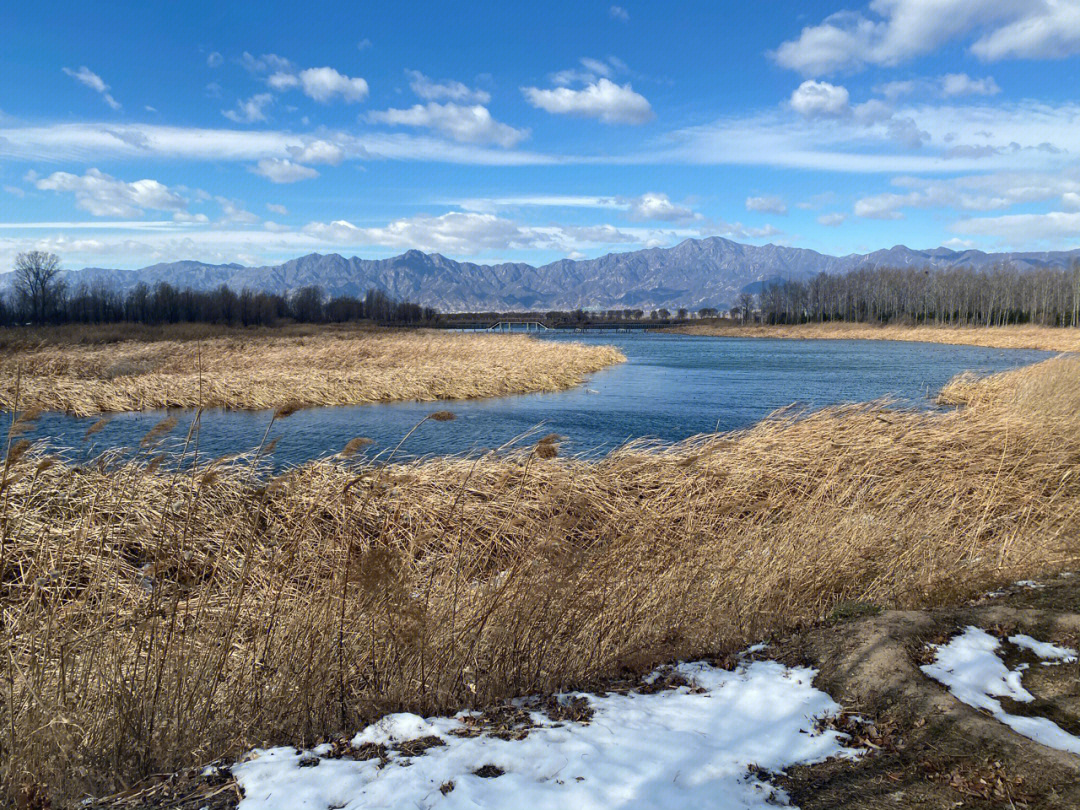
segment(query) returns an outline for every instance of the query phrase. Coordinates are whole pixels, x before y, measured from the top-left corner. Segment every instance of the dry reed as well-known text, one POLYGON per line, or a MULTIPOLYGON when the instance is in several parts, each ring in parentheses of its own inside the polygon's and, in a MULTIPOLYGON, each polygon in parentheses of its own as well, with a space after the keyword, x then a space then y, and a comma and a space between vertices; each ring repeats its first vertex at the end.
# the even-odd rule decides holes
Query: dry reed
POLYGON ((992 327, 922 326, 882 325, 837 322, 790 325, 739 325, 731 323, 716 322, 673 327, 664 331, 689 335, 735 337, 762 337, 792 339, 838 339, 883 340, 981 346, 991 348, 1034 349, 1062 352, 1080 352, 1080 329, 1025 325, 992 327))
POLYGON ((307 334, 235 331, 199 339, 166 339, 84 343, 50 341, 38 346, 12 342, 0 351, 0 407, 10 410, 15 400, 16 379, 21 375, 19 405, 66 412, 79 416, 160 408, 225 408, 246 410, 346 405, 405 400, 461 399, 564 390, 581 383, 585 375, 626 359, 613 347, 541 341, 525 336, 335 330, 329 329, 307 334))
POLYGON ((1080 360, 1066 356, 983 382, 977 405, 945 412, 900 411, 881 402, 804 414, 783 412, 739 433, 702 436, 673 446, 630 445, 596 462, 554 457, 557 435, 513 455, 432 459, 387 466, 318 462, 264 481, 240 461, 179 473, 135 462, 72 467, 24 449, 5 469, 0 497, 0 645, 0 782, 12 788, 44 784, 58 800, 123 787, 143 775, 272 743, 310 744, 328 734, 351 731, 385 711, 458 709, 525 692, 576 686, 628 669, 725 650, 818 620, 843 600, 902 607, 952 601, 998 582, 1077 564, 1080 510, 1080 360))

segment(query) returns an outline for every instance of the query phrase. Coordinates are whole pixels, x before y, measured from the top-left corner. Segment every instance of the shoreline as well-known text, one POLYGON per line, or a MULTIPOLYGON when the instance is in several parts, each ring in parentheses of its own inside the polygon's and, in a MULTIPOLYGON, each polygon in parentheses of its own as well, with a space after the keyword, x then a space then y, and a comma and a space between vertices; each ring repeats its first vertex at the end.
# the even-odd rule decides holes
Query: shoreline
POLYGON ((1080 328, 1032 326, 965 327, 947 326, 909 326, 875 325, 834 322, 825 324, 771 325, 697 324, 665 328, 657 331, 666 334, 678 334, 694 336, 826 340, 868 340, 934 343, 944 345, 968 345, 986 348, 1025 349, 1060 352, 1080 352, 1080 328))

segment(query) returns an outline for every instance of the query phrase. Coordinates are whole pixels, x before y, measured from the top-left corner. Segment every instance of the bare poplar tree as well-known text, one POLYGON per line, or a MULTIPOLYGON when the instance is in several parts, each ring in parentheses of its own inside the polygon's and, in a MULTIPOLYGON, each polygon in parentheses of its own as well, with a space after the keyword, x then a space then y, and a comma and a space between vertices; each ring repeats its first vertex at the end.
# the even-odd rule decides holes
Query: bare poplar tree
POLYGON ((17 254, 15 261, 15 272, 14 289, 19 308, 32 322, 41 323, 50 320, 59 309, 64 290, 63 280, 58 277, 61 271, 59 257, 55 254, 43 251, 31 251, 17 254))

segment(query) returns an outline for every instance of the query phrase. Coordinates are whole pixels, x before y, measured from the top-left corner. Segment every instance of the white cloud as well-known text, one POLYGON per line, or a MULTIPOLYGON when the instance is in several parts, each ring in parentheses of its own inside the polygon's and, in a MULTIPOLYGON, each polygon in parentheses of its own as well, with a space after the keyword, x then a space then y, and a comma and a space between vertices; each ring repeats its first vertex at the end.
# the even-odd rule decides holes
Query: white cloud
POLYGON ((836 212, 821 215, 817 217, 817 222, 822 225, 828 227, 836 227, 841 225, 847 220, 847 214, 836 212))
POLYGON ((489 93, 483 90, 470 88, 459 81, 449 80, 435 81, 418 71, 408 69, 406 73, 410 78, 410 87, 417 96, 427 101, 440 101, 445 100, 465 104, 487 104, 491 97, 489 93))
POLYGON ((988 61, 1010 58, 1029 58, 1033 59, 1064 58, 1080 52, 1080 5, 1069 0, 1029 0, 1024 6, 1025 12, 1008 24, 982 37, 972 45, 971 50, 977 56, 988 61))
POLYGON ((223 57, 220 53, 215 51, 210 53, 207 57, 207 66, 211 68, 216 68, 222 65, 224 60, 223 57))
POLYGON ((848 114, 851 109, 849 105, 850 96, 846 88, 825 82, 806 80, 791 95, 789 103, 792 109, 805 117, 826 116, 842 116, 848 114))
POLYGON ((62 68, 63 72, 101 95, 106 104, 114 110, 118 110, 122 107, 109 92, 110 88, 101 77, 85 66, 82 66, 76 71, 66 67, 62 68))
POLYGON ((300 79, 295 73, 283 71, 278 71, 270 75, 266 80, 268 85, 273 89, 280 92, 298 87, 300 86, 300 79))
POLYGON ((365 79, 358 77, 349 77, 330 67, 320 67, 298 70, 289 60, 270 54, 257 58, 245 53, 243 62, 254 73, 273 72, 266 79, 268 86, 279 93, 298 88, 307 96, 321 103, 328 103, 338 97, 346 103, 355 103, 365 100, 369 93, 369 86, 365 79))
POLYGON ((220 206, 222 211, 222 216, 219 222, 226 224, 253 224, 259 221, 258 216, 246 210, 241 202, 229 199, 222 196, 218 196, 214 198, 220 206))
POLYGON ((273 213, 278 214, 282 216, 287 216, 289 212, 286 206, 278 204, 266 203, 266 208, 273 213))
POLYGON ((319 130, 316 135, 275 130, 219 129, 142 124, 62 123, 38 127, 0 128, 0 158, 55 161, 62 160, 86 161, 93 159, 151 158, 202 161, 248 161, 271 157, 293 158, 292 150, 314 140, 324 140, 340 148, 346 159, 424 161, 472 165, 554 165, 576 162, 575 158, 551 154, 503 149, 450 141, 445 138, 401 133, 366 132, 359 135, 338 131, 319 130))
POLYGON ((783 199, 777 196, 754 196, 746 198, 745 205, 748 211, 785 215, 788 210, 787 206, 783 199))
POLYGON ((947 97, 951 97, 967 95, 979 95, 988 96, 1000 93, 1000 88, 992 77, 988 76, 980 79, 974 79, 963 72, 958 74, 945 74, 941 79, 942 94, 947 97))
POLYGON ((144 179, 133 182, 125 182, 102 172, 93 167, 81 176, 65 172, 56 172, 46 177, 33 179, 37 189, 74 194, 77 208, 85 210, 95 216, 108 217, 141 217, 145 209, 180 212, 186 210, 188 202, 184 197, 155 180, 144 179))
POLYGON ((951 230, 960 234, 993 237, 1006 242, 1023 244, 1036 240, 1071 240, 1075 243, 1080 232, 1080 212, 1051 212, 1040 214, 1026 214, 966 219, 953 224, 951 230))
POLYGON ((236 109, 223 110, 222 114, 228 119, 237 123, 253 123, 257 121, 266 121, 267 117, 263 110, 273 101, 273 96, 267 92, 254 95, 246 100, 238 100, 236 109))
POLYGON ((810 75, 823 75, 846 69, 859 69, 869 65, 892 66, 933 51, 953 40, 978 34, 970 46, 971 53, 987 61, 1009 58, 1060 58, 1080 52, 1080 8, 1074 0, 872 0, 868 7, 871 17, 862 12, 843 11, 829 16, 820 24, 803 28, 798 38, 781 44, 771 55, 782 66, 810 75))
POLYGON ((542 89, 531 87, 522 88, 525 97, 533 106, 554 114, 566 114, 584 117, 596 118, 605 123, 644 124, 654 119, 655 115, 647 99, 633 90, 630 84, 619 85, 606 78, 599 78, 596 82, 586 85, 583 89, 575 90, 565 87, 542 89))
POLYGON ((345 157, 345 150, 339 145, 323 139, 316 139, 299 146, 291 146, 287 148, 291 158, 298 163, 339 165, 345 157))
POLYGON ((308 68, 299 73, 299 79, 304 93, 311 98, 325 104, 337 96, 347 103, 359 102, 367 97, 369 90, 367 82, 362 78, 350 78, 329 67, 308 68))
POLYGON ((609 16, 613 19, 615 19, 625 23, 629 21, 629 12, 624 8, 617 5, 612 5, 609 9, 609 16))
POLYGON ((11 185, 4 185, 3 189, 5 192, 21 199, 25 197, 25 191, 21 188, 11 185))
POLYGON ((270 158, 261 160, 250 169, 253 173, 279 184, 291 183, 319 176, 319 172, 312 168, 294 163, 287 159, 270 158))
POLYGON ((362 38, 357 44, 357 49, 361 51, 367 50, 372 47, 373 43, 369 38, 362 38))
POLYGON ((241 64, 249 71, 253 73, 262 73, 270 71, 283 71, 292 72, 294 69, 292 63, 286 58, 273 54, 264 54, 258 57, 254 56, 248 52, 244 52, 240 60, 241 64))
POLYGON ((465 210, 486 213, 492 213, 510 208, 529 207, 557 207, 574 208, 627 209, 629 204, 614 196, 562 195, 550 195, 541 194, 503 197, 479 198, 470 198, 451 201, 450 204, 455 205, 465 210))
POLYGON ((629 198, 620 198, 620 202, 626 205, 629 218, 633 220, 650 221, 685 222, 703 219, 702 215, 687 207, 674 204, 669 199, 667 195, 662 193, 650 192, 637 197, 629 198))
POLYGON ((506 148, 512 147, 529 136, 529 130, 515 128, 495 120, 485 106, 479 105, 466 106, 450 102, 443 104, 430 102, 423 105, 419 104, 407 109, 391 109, 369 113, 368 119, 374 122, 396 125, 431 128, 460 142, 484 144, 493 143, 506 148))
POLYGON ((325 242, 349 245, 363 244, 399 248, 414 248, 426 251, 462 255, 472 255, 491 250, 549 249, 568 250, 587 245, 639 242, 640 237, 608 225, 530 227, 490 214, 451 212, 440 215, 423 215, 395 220, 382 227, 359 227, 345 220, 338 220, 327 223, 313 222, 304 227, 303 232, 325 242))
POLYGON ((1074 212, 1080 211, 1080 192, 1067 192, 1062 195, 1061 204, 1065 211, 1074 212))
POLYGON ((1012 206, 1060 199, 1066 208, 1071 195, 1080 199, 1080 169, 1072 168, 1053 173, 1023 172, 1003 172, 943 179, 930 179, 914 177, 897 177, 891 182, 894 186, 910 190, 903 193, 891 192, 865 197, 857 201, 854 209, 857 216, 881 219, 902 219, 904 208, 949 208, 966 211, 988 211, 1008 209, 1012 206))

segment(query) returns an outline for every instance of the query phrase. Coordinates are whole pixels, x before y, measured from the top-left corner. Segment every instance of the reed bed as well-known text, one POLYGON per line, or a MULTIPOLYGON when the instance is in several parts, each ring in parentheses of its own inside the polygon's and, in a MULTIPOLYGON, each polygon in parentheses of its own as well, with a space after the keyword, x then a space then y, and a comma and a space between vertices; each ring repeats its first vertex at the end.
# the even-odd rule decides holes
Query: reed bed
POLYGON ((993 348, 1031 349, 1061 352, 1080 352, 1080 328, 1064 328, 1030 325, 984 327, 880 325, 838 322, 791 325, 738 325, 730 323, 706 323, 672 327, 664 331, 690 335, 734 337, 764 337, 794 339, 838 339, 883 340, 979 346, 993 348))
POLYGON ((585 375, 626 359, 613 347, 540 341, 527 336, 449 334, 445 333, 324 330, 313 334, 279 335, 268 331, 245 333, 240 331, 198 339, 132 340, 108 343, 15 343, 0 349, 0 407, 10 411, 17 398, 23 407, 66 412, 79 416, 162 408, 274 409, 288 404, 293 407, 350 405, 405 400, 465 399, 562 390, 581 384, 585 375))
POLYGON ((36 784, 59 802, 124 787, 140 777, 274 743, 308 745, 330 734, 351 732, 386 711, 436 712, 483 705, 510 695, 573 687, 671 660, 721 652, 820 620, 843 601, 905 608, 954 601, 1006 580, 1029 577, 1080 563, 1080 359, 1063 357, 981 382, 976 404, 942 413, 905 410, 881 403, 777 414, 744 432, 701 436, 676 445, 631 444, 596 462, 559 457, 557 435, 515 452, 376 465, 344 456, 265 478, 252 458, 166 472, 155 459, 71 467, 13 439, 0 491, 0 782, 13 791, 36 784))

